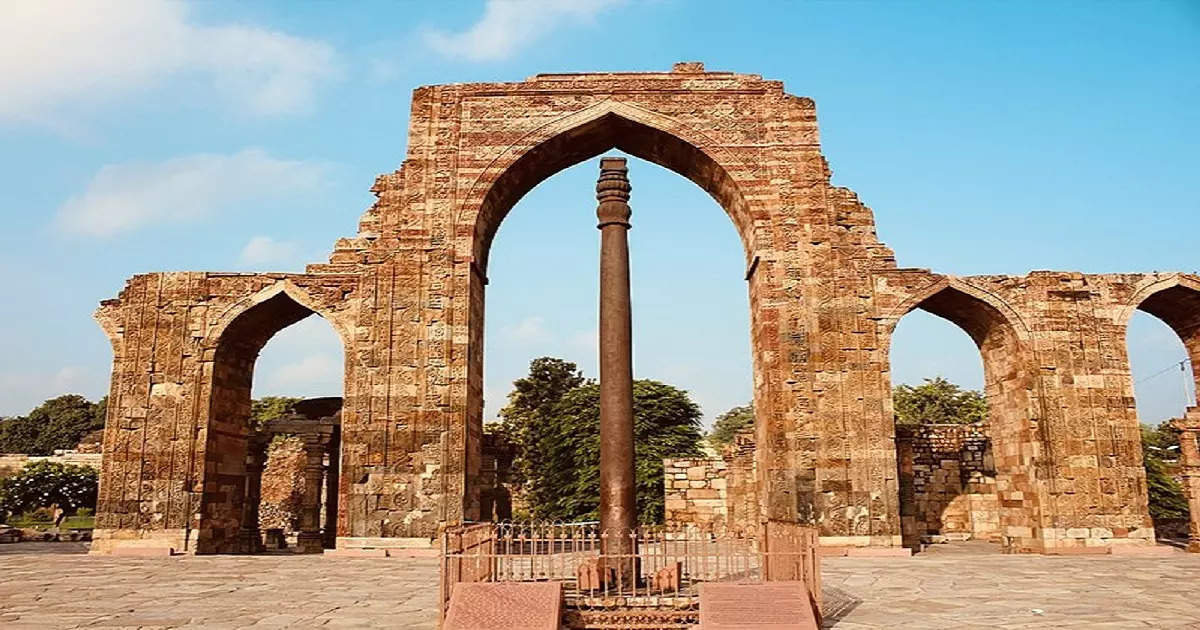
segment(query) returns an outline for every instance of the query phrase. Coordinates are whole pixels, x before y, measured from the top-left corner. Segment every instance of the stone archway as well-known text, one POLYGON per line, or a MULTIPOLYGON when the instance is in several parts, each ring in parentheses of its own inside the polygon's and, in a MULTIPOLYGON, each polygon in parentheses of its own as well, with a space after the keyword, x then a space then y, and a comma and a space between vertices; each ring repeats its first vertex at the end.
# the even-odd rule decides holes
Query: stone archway
POLYGON ((1120 325, 1127 329, 1134 310, 1139 310, 1154 316, 1168 325, 1184 344, 1191 365, 1198 405, 1200 405, 1200 282, 1187 276, 1178 275, 1146 283, 1135 291, 1120 318, 1120 325))
MULTIPOLYGON (((489 244, 506 211, 533 185, 564 167, 613 146, 681 173, 716 198, 738 229, 746 253, 756 412, 756 467, 760 517, 816 522, 827 545, 899 546, 898 488, 887 362, 888 337, 897 317, 919 305, 945 312, 976 336, 1007 409, 1029 408, 1027 427, 1004 422, 1019 437, 1007 441, 1013 481, 1009 538, 1030 541, 1020 549, 1102 549, 1148 541, 1136 422, 1128 404, 1128 367, 1118 328, 1131 303, 1175 318, 1176 288, 1132 298, 1163 276, 1036 271, 1022 276, 979 276, 951 281, 927 270, 898 269, 892 251, 876 236, 874 214, 852 191, 831 185, 831 170, 821 153, 815 104, 758 75, 706 71, 701 63, 681 63, 668 72, 548 74, 517 82, 425 86, 413 91, 408 151, 399 170, 378 177, 371 190, 377 197, 353 236, 337 239, 328 260, 298 274, 156 273, 133 276, 117 298, 103 302, 96 316, 113 343, 114 357, 94 553, 126 544, 157 544, 194 552, 191 534, 223 517, 197 512, 206 485, 222 486, 220 471, 207 471, 211 412, 236 420, 243 412, 226 394, 243 390, 246 364, 264 331, 309 309, 327 317, 342 336, 346 358, 337 546, 380 547, 429 543, 443 525, 478 518, 482 404, 482 326, 489 244), (300 291, 270 289, 282 283, 300 291)), ((235 450, 215 439, 213 452, 235 450)))
MULTIPOLYGON (((990 463, 994 466, 995 482, 992 496, 981 496, 974 507, 979 513, 970 515, 971 519, 989 522, 988 526, 976 529, 974 533, 1002 537, 1006 547, 1014 551, 1041 550, 1041 542, 1034 533, 1041 528, 1040 489, 1038 479, 1039 458, 1044 447, 1035 427, 1039 415, 1032 392, 1035 379, 1029 344, 1030 332, 1016 312, 1000 298, 956 278, 947 278, 933 284, 901 305, 889 319, 895 322, 913 309, 921 309, 953 323, 969 335, 979 349, 984 371, 984 393, 987 398, 989 410, 985 433, 990 445, 990 463)), ((920 537, 906 532, 906 540, 920 537)))
MULTIPOLYGON (((261 474, 261 461, 254 472, 248 469, 250 443, 256 428, 251 426, 251 390, 255 366, 260 352, 269 340, 282 330, 317 313, 314 302, 293 284, 280 282, 232 306, 218 320, 205 344, 212 352, 211 374, 203 448, 204 483, 199 495, 199 516, 195 542, 197 553, 226 553, 240 551, 238 533, 243 527, 243 514, 248 506, 244 505, 248 475, 261 474)), ((343 339, 339 325, 334 322, 333 327, 343 339)), ((343 358, 349 366, 351 357, 347 355, 343 358)), ((261 444, 256 447, 261 450, 266 446, 261 444)))

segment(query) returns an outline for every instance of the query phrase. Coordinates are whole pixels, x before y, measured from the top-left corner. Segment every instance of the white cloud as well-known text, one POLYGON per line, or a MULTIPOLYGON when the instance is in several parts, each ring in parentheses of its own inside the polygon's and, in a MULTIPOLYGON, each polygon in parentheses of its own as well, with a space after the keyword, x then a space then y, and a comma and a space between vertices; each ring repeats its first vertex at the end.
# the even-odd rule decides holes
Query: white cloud
POLYGON ((252 149, 230 155, 200 154, 176 158, 156 163, 129 163, 104 166, 97 172, 83 193, 69 198, 58 210, 56 221, 60 229, 67 232, 95 236, 107 236, 135 229, 149 224, 194 221, 232 204, 258 199, 275 198, 313 189, 319 185, 326 171, 326 165, 301 161, 291 161, 274 158, 260 150, 252 149))
POLYGON ((552 336, 545 326, 545 319, 540 316, 530 316, 521 320, 517 325, 504 328, 503 333, 506 340, 521 343, 527 343, 542 342, 550 340, 552 336))
POLYGON ((295 243, 277 240, 268 236, 254 236, 242 249, 239 259, 240 264, 249 266, 275 264, 285 264, 292 261, 298 253, 298 247, 295 243))
POLYGON ((601 11, 620 4, 624 0, 487 0, 482 17, 464 32, 450 33, 436 30, 425 33, 426 42, 437 52, 450 58, 463 58, 473 61, 487 61, 507 59, 520 48, 532 43, 545 34, 564 24, 589 22, 601 11))
POLYGON ((0 4, 0 122, 34 122, 57 125, 66 113, 100 103, 114 101, 171 76, 198 78, 240 109, 256 115, 273 115, 303 112, 311 107, 318 85, 339 75, 336 52, 328 44, 269 30, 238 25, 199 26, 188 22, 187 5, 169 0, 123 0, 119 3, 101 0, 16 0, 0 4))

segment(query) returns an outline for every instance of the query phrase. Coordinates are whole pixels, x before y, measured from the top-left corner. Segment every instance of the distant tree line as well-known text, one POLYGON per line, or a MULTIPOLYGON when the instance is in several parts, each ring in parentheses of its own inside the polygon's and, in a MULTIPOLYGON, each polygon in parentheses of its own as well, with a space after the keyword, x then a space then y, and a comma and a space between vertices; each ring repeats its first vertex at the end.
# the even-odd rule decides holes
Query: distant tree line
POLYGON ((58 449, 74 449, 86 434, 103 429, 107 407, 107 396, 94 403, 77 394, 68 394, 49 399, 25 415, 12 417, 0 418, 0 453, 21 453, 35 455, 49 455, 58 449))

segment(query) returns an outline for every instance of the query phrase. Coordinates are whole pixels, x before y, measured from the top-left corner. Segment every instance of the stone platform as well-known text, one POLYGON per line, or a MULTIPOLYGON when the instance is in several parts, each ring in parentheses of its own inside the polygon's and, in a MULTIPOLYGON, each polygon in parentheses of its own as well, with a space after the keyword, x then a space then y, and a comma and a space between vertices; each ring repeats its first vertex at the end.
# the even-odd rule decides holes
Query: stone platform
MULTIPOLYGON (((438 571, 437 558, 332 558, 296 555, 242 556, 188 556, 156 558, 86 556, 80 543, 21 543, 0 546, 0 627, 10 630, 57 628, 369 628, 436 629, 438 571)), ((826 626, 838 630, 897 628, 981 629, 1074 628, 1085 629, 1200 628, 1196 586, 1200 581, 1200 555, 1183 553, 1151 557, 1002 555, 991 544, 941 544, 911 558, 833 557, 822 559, 826 626)))

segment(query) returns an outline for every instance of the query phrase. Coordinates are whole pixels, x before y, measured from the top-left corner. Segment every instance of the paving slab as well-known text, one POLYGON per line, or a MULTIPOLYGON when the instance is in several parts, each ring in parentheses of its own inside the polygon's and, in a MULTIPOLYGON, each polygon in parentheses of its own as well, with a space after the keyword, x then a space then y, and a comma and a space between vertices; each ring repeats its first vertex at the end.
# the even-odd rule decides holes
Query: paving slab
MULTIPOLYGON (((327 558, 311 555, 220 556, 156 558, 86 556, 82 547, 19 543, 0 546, 0 624, 5 630, 31 628, 310 628, 314 627, 436 629, 439 579, 437 558, 327 558)), ((847 630, 891 629, 1184 628, 1200 629, 1200 553, 1153 556, 1072 556, 1002 555, 987 546, 942 545, 911 557, 830 557, 822 559, 826 629, 847 630)))

